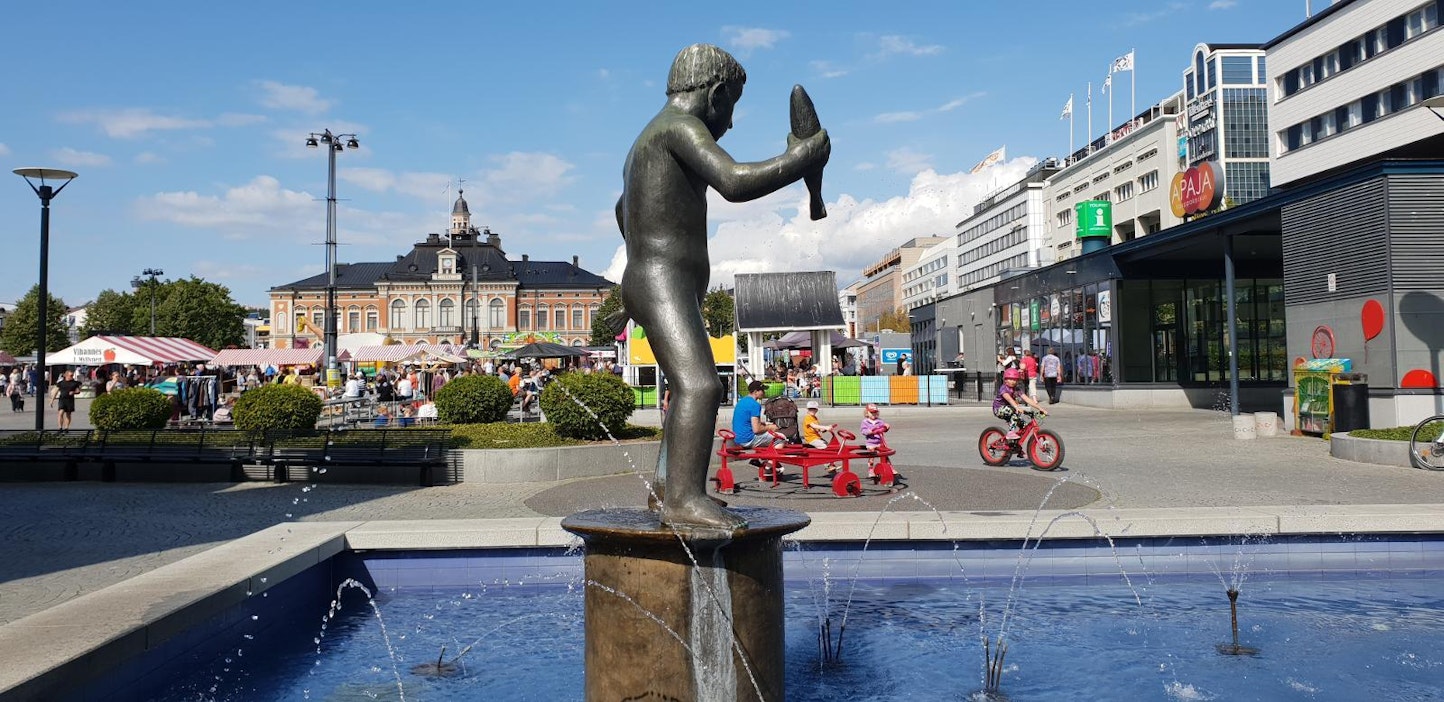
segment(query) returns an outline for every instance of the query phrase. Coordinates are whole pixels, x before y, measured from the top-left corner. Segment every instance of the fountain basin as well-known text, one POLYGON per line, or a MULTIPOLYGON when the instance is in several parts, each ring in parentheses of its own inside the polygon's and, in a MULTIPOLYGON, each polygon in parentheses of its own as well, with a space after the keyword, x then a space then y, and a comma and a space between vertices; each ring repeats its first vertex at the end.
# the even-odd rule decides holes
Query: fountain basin
MULTIPOLYGON (((401 522, 301 523, 280 525, 77 599, 0 628, 0 695, 7 699, 77 699, 101 685, 115 701, 123 679, 101 677, 113 673, 132 680, 182 660, 209 641, 229 647, 243 640, 239 627, 252 620, 236 606, 272 607, 272 600, 329 601, 340 554, 368 560, 372 581, 381 589, 472 587, 481 582, 535 582, 543 571, 552 582, 570 583, 581 575, 581 559, 565 552, 574 540, 553 517, 532 519, 401 522), (308 594, 268 595, 283 584, 308 594), (487 549, 486 554, 452 553, 448 549, 487 549), (303 586, 310 579, 327 587, 303 586)), ((1121 549, 1158 577, 1205 574, 1235 549, 1227 534, 1269 535, 1279 570, 1306 574, 1359 572, 1436 574, 1441 570, 1437 536, 1444 528, 1444 505, 1370 505, 1086 511, 1111 536, 1133 539, 1121 549), (1185 552, 1184 543, 1213 551, 1185 552), (1398 542, 1382 540, 1384 535, 1408 535, 1398 542), (1225 535, 1206 545, 1201 537, 1225 535), (1341 532, 1368 536, 1339 538, 1341 532), (1313 539, 1295 543, 1284 537, 1313 539)), ((1019 541, 1058 514, 1022 512, 991 515, 912 513, 819 513, 797 538, 820 545, 850 544, 841 553, 856 552, 870 533, 875 541, 865 558, 854 558, 860 578, 915 578, 964 570, 970 579, 1011 578, 1019 541), (952 550, 954 541, 969 547, 963 560, 952 550)), ((1096 541, 1093 526, 1069 518, 1056 524, 1028 567, 1028 577, 1117 578, 1115 557, 1096 541)), ((821 562, 788 554, 787 578, 809 578, 823 569, 821 562)), ((849 559, 839 555, 828 567, 834 574, 851 568, 849 559)), ((258 621, 275 621, 286 617, 273 614, 258 621)))

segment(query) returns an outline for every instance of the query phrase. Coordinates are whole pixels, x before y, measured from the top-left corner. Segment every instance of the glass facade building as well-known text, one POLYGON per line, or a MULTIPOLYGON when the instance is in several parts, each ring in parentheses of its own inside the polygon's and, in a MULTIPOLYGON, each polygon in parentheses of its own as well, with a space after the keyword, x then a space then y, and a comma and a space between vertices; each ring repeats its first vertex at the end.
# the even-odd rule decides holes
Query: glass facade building
POLYGON ((1195 48, 1192 60, 1183 75, 1188 101, 1185 114, 1180 116, 1181 150, 1185 168, 1209 161, 1221 164, 1224 174, 1224 207, 1237 206, 1264 197, 1270 192, 1268 106, 1264 52, 1256 45, 1200 45, 1195 48))

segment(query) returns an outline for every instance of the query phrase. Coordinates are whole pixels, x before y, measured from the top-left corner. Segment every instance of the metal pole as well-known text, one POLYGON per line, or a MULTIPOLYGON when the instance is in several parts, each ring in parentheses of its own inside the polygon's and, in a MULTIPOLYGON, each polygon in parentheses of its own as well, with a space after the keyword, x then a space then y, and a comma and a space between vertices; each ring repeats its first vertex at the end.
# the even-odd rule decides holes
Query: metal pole
POLYGON ((150 277, 150 301, 151 305, 150 324, 150 333, 152 337, 156 337, 156 277, 153 273, 150 277))
POLYGON ((1224 253, 1227 337, 1229 364, 1230 411, 1233 416, 1239 416, 1238 347, 1235 291, 1235 270, 1233 256, 1233 241, 1231 236, 1224 235, 1224 253))
POLYGON ((50 201, 54 193, 50 185, 42 185, 37 190, 42 204, 39 261, 39 275, 37 341, 36 353, 37 371, 35 419, 35 429, 42 432, 45 428, 46 366, 48 302, 48 262, 50 207, 50 201))
POLYGON ((335 224, 336 202, 336 155, 340 142, 326 129, 323 141, 328 151, 328 180, 326 222, 326 266, 327 272, 326 309, 324 323, 324 354, 326 361, 326 382, 329 387, 333 370, 339 375, 339 367, 337 358, 336 261, 336 228, 335 224))
POLYGON ((475 304, 473 310, 471 341, 473 347, 480 348, 479 331, 480 326, 479 321, 481 316, 480 312, 481 302, 479 291, 478 264, 472 264, 472 290, 475 300, 475 304))

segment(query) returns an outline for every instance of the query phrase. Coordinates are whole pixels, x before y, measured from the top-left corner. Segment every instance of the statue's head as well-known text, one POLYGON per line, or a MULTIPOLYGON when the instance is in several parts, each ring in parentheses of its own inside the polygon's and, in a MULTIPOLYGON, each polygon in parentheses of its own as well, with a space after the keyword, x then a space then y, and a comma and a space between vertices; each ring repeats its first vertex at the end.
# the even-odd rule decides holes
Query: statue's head
POLYGON ((695 44, 682 49, 674 59, 668 78, 667 92, 669 96, 701 90, 706 92, 707 114, 704 118, 714 138, 719 138, 730 128, 733 110, 742 93, 742 88, 746 81, 746 72, 734 57, 719 47, 708 44, 695 44))

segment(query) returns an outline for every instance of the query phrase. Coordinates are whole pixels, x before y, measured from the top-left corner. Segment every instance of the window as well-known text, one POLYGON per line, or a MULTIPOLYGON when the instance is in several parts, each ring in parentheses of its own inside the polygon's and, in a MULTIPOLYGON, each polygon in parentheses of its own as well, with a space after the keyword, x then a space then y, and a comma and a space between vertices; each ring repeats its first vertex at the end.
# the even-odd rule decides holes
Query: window
POLYGON ((520 307, 518 310, 518 330, 529 330, 531 326, 531 310, 526 307, 520 307))
POLYGON ((502 300, 494 298, 488 303, 488 317, 489 327, 493 329, 502 328, 506 326, 505 315, 505 306, 502 300))
POLYGON ((1266 84, 1266 62, 1264 56, 1258 56, 1256 59, 1257 68, 1256 69, 1256 83, 1261 84, 1266 84))
POLYGON ((429 301, 425 299, 415 301, 415 328, 418 330, 428 330, 431 326, 431 306, 429 301))
POLYGON ((1090 199, 1100 201, 1111 201, 1111 195, 1109 191, 1104 191, 1095 195, 1090 199))
POLYGON ((317 308, 313 310, 313 322, 314 326, 320 329, 324 329, 325 321, 325 313, 323 308, 317 308))
POLYGON ((588 328, 595 323, 596 317, 599 310, 599 304, 591 304, 588 309, 588 328))
POLYGON ((453 300, 447 298, 441 300, 438 306, 438 327, 453 327, 457 325, 455 317, 455 304, 453 300))
POLYGON ((357 306, 350 306, 347 311, 347 332, 354 333, 361 331, 361 309, 357 306))
POLYGON ((1248 56, 1226 56, 1221 58, 1223 84, 1228 85, 1243 85, 1252 84, 1254 76, 1253 59, 1248 56))
POLYGON ((1207 61, 1207 90, 1213 90, 1217 85, 1217 71, 1218 61, 1207 61))
POLYGON ((574 305, 571 310, 571 328, 575 330, 582 330, 588 326, 584 323, 584 308, 580 305, 574 305))
POLYGON ((374 306, 367 306, 365 311, 366 327, 366 331, 370 332, 374 332, 378 329, 379 323, 379 314, 378 309, 374 306))
POLYGON ((537 309, 535 322, 537 330, 546 330, 548 327, 550 308, 545 305, 538 305, 537 309))
POLYGON ((1159 174, 1157 170, 1141 175, 1138 180, 1140 192, 1148 192, 1158 187, 1159 179, 1159 174))
POLYGON ((1057 220, 1057 225, 1059 228, 1070 226, 1072 223, 1074 212, 1072 209, 1066 209, 1058 212, 1056 216, 1057 220))
POLYGON ((404 320, 406 309, 406 303, 399 299, 393 301, 390 306, 390 311, 389 328, 395 330, 403 329, 405 327, 404 320))
POLYGON ((558 305, 554 310, 554 315, 555 329, 561 330, 566 328, 566 318, 567 310, 565 306, 558 305))
POLYGON ((1122 202, 1132 198, 1134 194, 1134 184, 1130 181, 1122 184, 1114 189, 1114 197, 1116 202, 1122 202))

